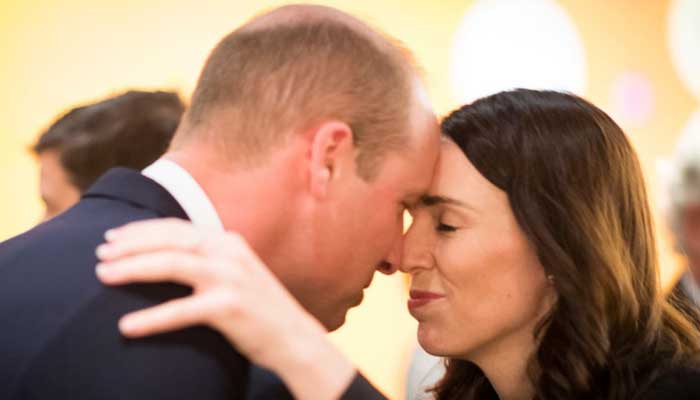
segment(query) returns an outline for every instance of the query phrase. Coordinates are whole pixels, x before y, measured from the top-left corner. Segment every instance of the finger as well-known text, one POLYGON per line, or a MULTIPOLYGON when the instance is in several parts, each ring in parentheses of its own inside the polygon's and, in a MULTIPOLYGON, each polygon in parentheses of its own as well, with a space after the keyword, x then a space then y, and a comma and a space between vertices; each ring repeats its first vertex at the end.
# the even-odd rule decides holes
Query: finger
POLYGON ((140 337, 172 331, 204 323, 206 314, 211 307, 204 296, 188 296, 188 297, 177 299, 149 308, 130 313, 121 318, 119 322, 119 328, 122 334, 128 337, 140 337))
POLYGON ((125 257, 115 261, 99 263, 96 267, 96 274, 103 283, 110 285, 141 282, 174 282, 194 287, 200 280, 207 278, 201 273, 205 268, 205 263, 214 261, 204 259, 203 257, 186 252, 168 251, 156 252, 125 257))
POLYGON ((128 223, 121 226, 110 229, 105 233, 105 238, 108 240, 118 239, 124 236, 130 236, 136 233, 143 233, 156 232, 160 230, 159 226, 164 226, 172 230, 181 229, 181 227, 191 225, 191 222, 176 218, 154 218, 152 219, 141 220, 128 223))
POLYGON ((173 249, 195 251, 203 240, 204 232, 194 227, 188 222, 175 219, 158 219, 154 220, 140 221, 128 224, 122 227, 107 231, 104 236, 107 242, 99 246, 96 251, 98 258, 104 261, 108 261, 131 255, 161 250, 173 249))

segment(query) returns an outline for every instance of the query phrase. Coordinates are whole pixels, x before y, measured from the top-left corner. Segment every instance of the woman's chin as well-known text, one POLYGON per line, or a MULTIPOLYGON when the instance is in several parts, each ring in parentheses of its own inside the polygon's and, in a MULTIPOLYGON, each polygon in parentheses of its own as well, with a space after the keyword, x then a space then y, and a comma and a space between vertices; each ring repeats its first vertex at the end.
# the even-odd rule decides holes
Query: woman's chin
POLYGON ((444 343, 440 340, 439 336, 435 330, 423 325, 424 324, 419 324, 417 334, 417 338, 418 342, 423 349, 428 353, 432 355, 437 356, 444 357, 449 356, 448 351, 444 347, 444 343))

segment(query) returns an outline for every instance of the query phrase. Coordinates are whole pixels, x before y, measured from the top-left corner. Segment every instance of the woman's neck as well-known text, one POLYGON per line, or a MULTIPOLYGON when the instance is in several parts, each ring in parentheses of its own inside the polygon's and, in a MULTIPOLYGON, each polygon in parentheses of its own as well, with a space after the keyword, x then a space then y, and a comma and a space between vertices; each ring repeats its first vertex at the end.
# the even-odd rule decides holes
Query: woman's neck
POLYGON ((479 366, 498 395, 500 400, 531 400, 534 396, 534 387, 528 373, 528 364, 527 359, 513 359, 507 362, 505 359, 493 364, 483 363, 479 366))
POLYGON ((530 333, 523 335, 517 335, 493 344, 478 354, 472 354, 465 358, 479 367, 489 381, 501 400, 531 400, 534 396, 535 390, 530 371, 530 361, 537 348, 530 333))

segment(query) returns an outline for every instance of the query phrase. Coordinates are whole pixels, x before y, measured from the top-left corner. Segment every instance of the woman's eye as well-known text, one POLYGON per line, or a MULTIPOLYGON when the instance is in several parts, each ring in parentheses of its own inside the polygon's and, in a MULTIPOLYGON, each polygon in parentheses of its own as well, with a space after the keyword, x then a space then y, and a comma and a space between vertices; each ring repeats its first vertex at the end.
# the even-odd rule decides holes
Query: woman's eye
POLYGON ((438 223, 437 228, 438 231, 443 232, 453 232, 457 230, 457 228, 453 226, 442 223, 438 223))

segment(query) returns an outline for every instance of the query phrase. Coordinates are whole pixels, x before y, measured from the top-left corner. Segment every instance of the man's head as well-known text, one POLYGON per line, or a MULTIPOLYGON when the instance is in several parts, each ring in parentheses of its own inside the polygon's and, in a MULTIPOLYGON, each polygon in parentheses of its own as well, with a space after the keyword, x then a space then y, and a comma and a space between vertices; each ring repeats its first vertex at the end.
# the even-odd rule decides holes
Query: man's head
POLYGON ((408 53, 397 47, 358 20, 336 10, 318 6, 287 6, 261 16, 223 38, 211 53, 202 71, 185 119, 189 128, 177 133, 174 145, 184 142, 197 133, 216 131, 215 138, 238 163, 248 166, 261 164, 276 149, 285 145, 291 134, 303 131, 321 122, 334 119, 345 122, 352 130, 353 140, 359 151, 358 160, 363 177, 371 177, 382 154, 400 147, 408 120, 414 71, 407 59, 408 53))
POLYGON ((691 126, 679 139, 671 165, 673 169, 670 184, 670 222, 675 235, 676 243, 680 250, 686 254, 691 271, 696 280, 700 280, 700 130, 691 126))
POLYGON ((54 122, 40 137, 32 149, 37 156, 41 165, 40 187, 41 195, 46 207, 45 217, 50 218, 70 207, 78 201, 81 194, 101 175, 112 167, 120 166, 141 169, 155 160, 165 152, 174 133, 184 110, 184 106, 176 93, 131 91, 96 103, 74 108, 54 122))
POLYGON ((391 273, 397 268, 401 247, 403 206, 418 199, 429 184, 439 148, 439 127, 425 96, 422 84, 407 52, 360 21, 337 10, 318 6, 287 6, 258 17, 224 38, 212 52, 204 67, 182 125, 174 140, 170 156, 190 170, 210 197, 227 229, 240 231, 296 298, 331 330, 341 325, 348 309, 360 302, 363 288, 368 285, 376 269, 391 273))

